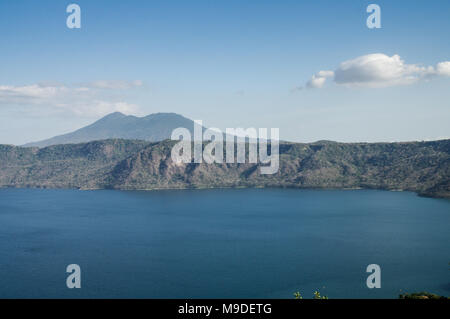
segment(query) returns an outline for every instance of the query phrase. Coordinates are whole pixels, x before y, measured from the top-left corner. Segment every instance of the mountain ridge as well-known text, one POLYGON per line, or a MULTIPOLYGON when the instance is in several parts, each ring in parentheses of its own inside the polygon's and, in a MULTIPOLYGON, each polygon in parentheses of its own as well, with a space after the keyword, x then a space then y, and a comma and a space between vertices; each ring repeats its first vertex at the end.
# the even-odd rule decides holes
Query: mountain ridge
POLYGON ((249 187, 330 188, 342 189, 357 188, 412 191, 425 196, 450 198, 450 140, 423 142, 381 143, 330 143, 326 142, 304 143, 280 143, 280 170, 274 175, 261 175, 259 171, 260 164, 212 164, 200 163, 175 164, 171 158, 171 150, 176 141, 167 140, 160 142, 118 139, 110 139, 85 143, 56 145, 43 148, 0 145, 0 187, 17 187, 95 189, 113 189, 136 190, 202 188, 249 187))
POLYGON ((24 147, 43 147, 61 144, 69 144, 84 143, 99 140, 117 138, 143 140, 154 142, 165 140, 170 138, 173 130, 179 127, 187 128, 193 134, 194 121, 175 113, 155 113, 140 117, 124 114, 119 112, 115 112, 107 115, 89 125, 83 127, 72 132, 60 135, 47 139, 22 145, 24 147))

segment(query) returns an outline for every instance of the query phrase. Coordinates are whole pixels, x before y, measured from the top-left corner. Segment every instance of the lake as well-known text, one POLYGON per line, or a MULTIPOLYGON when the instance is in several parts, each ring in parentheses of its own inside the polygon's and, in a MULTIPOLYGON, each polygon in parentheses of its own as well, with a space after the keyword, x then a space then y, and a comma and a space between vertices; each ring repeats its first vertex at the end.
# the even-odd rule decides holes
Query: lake
POLYGON ((95 191, 16 189, 0 189, 0 298, 284 298, 293 298, 293 292, 300 291, 305 298, 310 298, 316 289, 330 298, 397 298, 401 292, 427 291, 450 296, 450 200, 417 197, 415 193, 366 190, 231 189, 200 190, 134 191, 99 190, 95 191), (66 267, 70 264, 80 264, 82 289, 66 288, 66 267), (366 285, 366 266, 377 263, 381 268, 381 289, 369 289, 366 285))

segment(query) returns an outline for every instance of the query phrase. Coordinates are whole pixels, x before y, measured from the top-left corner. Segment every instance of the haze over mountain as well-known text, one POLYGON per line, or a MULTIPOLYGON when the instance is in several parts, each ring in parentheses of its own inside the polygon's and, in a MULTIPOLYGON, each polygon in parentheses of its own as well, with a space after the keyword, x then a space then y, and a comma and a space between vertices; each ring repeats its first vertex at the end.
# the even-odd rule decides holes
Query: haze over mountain
POLYGON ((92 124, 67 134, 57 136, 44 140, 25 144, 24 147, 44 147, 53 145, 81 143, 114 138, 132 139, 143 140, 153 142, 162 141, 166 139, 170 139, 172 131, 179 127, 187 128, 193 135, 194 122, 176 113, 157 113, 142 117, 138 117, 130 115, 125 115, 119 112, 115 112, 105 116, 92 124))

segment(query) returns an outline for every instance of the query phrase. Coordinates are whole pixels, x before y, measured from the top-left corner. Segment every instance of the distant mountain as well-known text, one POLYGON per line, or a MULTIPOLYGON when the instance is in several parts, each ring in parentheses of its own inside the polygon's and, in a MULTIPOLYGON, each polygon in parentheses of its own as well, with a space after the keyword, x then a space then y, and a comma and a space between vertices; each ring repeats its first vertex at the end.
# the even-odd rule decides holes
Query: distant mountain
POLYGON ((171 150, 176 141, 151 142, 132 140, 114 139, 67 145, 57 145, 44 148, 19 147, 8 145, 0 145, 0 187, 18 187, 97 189, 123 189, 134 190, 230 187, 273 187, 314 188, 357 188, 413 191, 425 196, 450 198, 450 140, 427 142, 390 143, 334 143, 326 141, 307 144, 297 143, 280 143, 280 170, 274 175, 260 175, 259 164, 246 163, 240 164, 174 163, 171 158, 171 150))
POLYGON ((188 128, 193 135, 194 122, 178 114, 172 113, 159 113, 153 114, 143 117, 129 116, 118 112, 107 115, 92 124, 67 134, 56 136, 52 138, 41 141, 29 143, 24 145, 26 147, 44 147, 52 145, 81 143, 99 140, 119 138, 134 140, 144 140, 154 142, 170 139, 172 131, 179 127, 188 128))

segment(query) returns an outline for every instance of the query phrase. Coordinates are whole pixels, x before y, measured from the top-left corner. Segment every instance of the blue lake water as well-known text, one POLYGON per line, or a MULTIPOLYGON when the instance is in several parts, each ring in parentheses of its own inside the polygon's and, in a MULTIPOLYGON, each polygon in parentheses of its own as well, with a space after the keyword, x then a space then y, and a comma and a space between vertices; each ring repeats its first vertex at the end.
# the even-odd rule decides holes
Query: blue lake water
POLYGON ((398 293, 424 290, 450 296, 450 200, 417 197, 414 193, 365 190, 340 191, 332 190, 259 189, 140 191, 102 191, 2 189, 0 193, 0 298, 97 298, 293 298, 294 291, 300 291, 304 297, 311 297, 315 289, 331 298, 397 298, 398 293), (70 264, 79 264, 82 272, 82 289, 66 288, 66 267, 70 264), (368 289, 366 285, 366 266, 377 263, 381 268, 381 289, 368 289))

